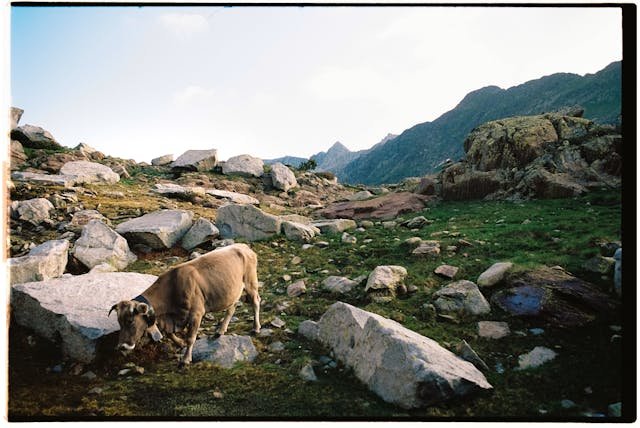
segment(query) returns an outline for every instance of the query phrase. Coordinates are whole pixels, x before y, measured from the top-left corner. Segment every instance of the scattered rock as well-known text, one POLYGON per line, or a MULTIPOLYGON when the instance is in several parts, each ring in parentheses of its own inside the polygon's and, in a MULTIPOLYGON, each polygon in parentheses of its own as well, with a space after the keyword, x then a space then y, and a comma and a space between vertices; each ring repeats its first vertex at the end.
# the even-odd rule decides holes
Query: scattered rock
POLYGON ((605 257, 598 255, 591 258, 584 263, 583 268, 587 271, 600 274, 605 275, 611 274, 614 270, 615 265, 616 261, 613 257, 605 257))
POLYGON ((364 190, 353 194, 347 197, 347 200, 352 201, 360 201, 372 198, 374 195, 370 192, 366 190, 364 190))
POLYGON ((173 247, 187 232, 191 228, 192 224, 193 213, 189 211, 179 210, 159 210, 122 223, 116 227, 116 231, 123 236, 131 243, 141 244, 146 245, 154 249, 163 249, 173 247))
POLYGON ((477 316, 489 313, 491 309, 489 304, 479 290, 476 284, 470 281, 465 280, 461 280, 445 286, 433 294, 434 304, 440 313, 447 315, 477 316))
POLYGON ((212 170, 217 164, 217 149, 212 149, 210 150, 188 150, 180 156, 173 162, 169 166, 176 171, 199 171, 203 172, 212 170))
POLYGON ((17 171, 11 173, 11 178, 13 181, 24 182, 31 182, 47 186, 61 186, 67 188, 72 187, 76 185, 76 176, 71 176, 55 174, 48 174, 18 171, 17 171))
POLYGON ((514 370, 524 370, 538 367, 549 361, 553 360, 557 355, 557 353, 550 349, 542 346, 538 346, 528 353, 518 356, 518 362, 519 366, 514 370))
POLYGON ((610 404, 608 407, 608 416, 613 417, 621 417, 622 415, 622 403, 620 402, 615 402, 617 403, 610 404))
POLYGON ((11 298, 12 313, 18 324, 31 329, 44 338, 56 342, 60 342, 63 355, 81 362, 89 363, 95 358, 97 340, 120 329, 115 316, 107 317, 110 307, 121 300, 131 299, 145 290, 156 280, 157 276, 134 273, 119 273, 90 274, 64 277, 44 281, 12 285, 11 298))
POLYGON ((80 262, 90 269, 106 263, 112 266, 117 270, 123 270, 131 263, 137 260, 137 256, 130 251, 127 241, 123 237, 99 220, 92 220, 83 228, 81 236, 76 242, 74 247, 72 253, 80 262))
POLYGON ((190 197, 196 196, 201 196, 205 194, 205 189, 202 187, 187 186, 183 186, 173 183, 156 183, 152 189, 152 192, 168 196, 169 197, 176 197, 184 199, 190 197))
POLYGON ((54 208, 53 204, 48 200, 44 198, 37 198, 21 201, 13 201, 10 206, 10 212, 11 218, 31 223, 31 224, 38 225, 50 219, 51 213, 54 208))
POLYGON ((280 341, 275 341, 277 342, 272 342, 272 343, 267 346, 269 347, 267 347, 270 352, 280 352, 284 351, 285 347, 283 343, 280 341))
POLYGON ((357 237, 353 236, 346 232, 343 232, 341 239, 342 242, 345 243, 349 244, 353 244, 357 243, 357 237))
POLYGON ((509 326, 506 322, 488 321, 478 321, 478 335, 483 338, 498 339, 505 337, 510 334, 509 326))
POLYGON ((410 229, 420 229, 425 226, 433 223, 433 221, 427 219, 423 216, 418 216, 402 223, 401 224, 401 225, 410 229))
POLYGON ((423 257, 427 258, 432 259, 439 257, 441 251, 440 249, 440 245, 439 241, 428 240, 426 241, 421 241, 419 245, 412 251, 412 255, 419 257, 423 257))
POLYGON ((68 257, 69 241, 63 239, 59 240, 48 241, 40 245, 35 247, 25 256, 8 259, 8 268, 11 285, 39 281, 44 281, 62 276, 67 265, 68 257))
POLYGON ((216 224, 223 238, 233 238, 240 237, 252 241, 267 239, 272 236, 280 234, 281 228, 281 221, 279 217, 264 212, 253 205, 245 204, 228 204, 218 208, 217 215, 216 224))
POLYGON ((513 268, 513 263, 509 262, 501 262, 494 264, 479 276, 477 282, 478 286, 483 287, 489 287, 495 285, 499 283, 504 280, 505 275, 513 268))
POLYGON ((322 234, 331 234, 343 232, 347 230, 355 229, 357 225, 355 221, 350 219, 342 219, 323 220, 319 221, 315 221, 310 224, 320 230, 322 234))
POLYGON ((301 280, 289 285, 287 288, 287 295, 290 297, 297 297, 305 293, 306 293, 306 286, 303 280, 301 280))
POLYGON ((337 276, 328 276, 322 283, 323 288, 333 293, 344 294, 350 292, 355 286, 359 284, 358 282, 349 279, 349 278, 337 276))
POLYGON ((104 223, 107 225, 111 222, 99 212, 96 210, 82 210, 73 214, 71 221, 67 227, 67 229, 76 232, 82 231, 85 226, 90 222, 95 220, 104 223))
POLYGON ((386 221, 382 222, 383 229, 393 229, 397 226, 397 222, 395 221, 386 221))
POLYGON ((284 327, 287 324, 281 318, 277 317, 275 317, 270 323, 273 327, 280 328, 284 327))
POLYGON ((86 161, 72 161, 64 164, 60 170, 60 174, 62 175, 75 177, 75 184, 114 184, 120 181, 120 176, 107 166, 98 163, 86 161))
POLYGON ((253 362, 258 355, 258 353, 250 337, 248 336, 224 335, 217 338, 208 337, 196 340, 194 344, 192 356, 193 362, 206 361, 212 362, 224 368, 232 368, 237 362, 253 362))
POLYGON ((174 155, 172 154, 168 154, 152 159, 150 163, 154 166, 164 166, 168 165, 172 163, 174 159, 174 155))
POLYGON ((246 177, 262 177, 264 170, 264 164, 262 159, 251 156, 247 154, 242 154, 244 155, 235 156, 228 159, 222 166, 222 173, 225 175, 238 175, 246 177))
POLYGON ((300 370, 299 375, 302 380, 309 382, 314 382, 318 380, 313 368, 312 364, 307 364, 300 370))
POLYGON ((448 265, 439 265, 434 271, 434 273, 445 277, 451 279, 453 279, 457 273, 459 269, 460 268, 448 265))
POLYGON ((567 399, 564 399, 560 401, 560 404, 563 409, 569 409, 574 408, 577 406, 576 403, 571 400, 567 399))
POLYGON ((381 266, 377 266, 371 273, 368 278, 365 290, 373 300, 379 303, 393 300, 398 293, 402 294, 406 292, 406 287, 404 281, 408 273, 405 267, 390 265, 385 265, 381 266))
POLYGON ((405 328, 396 322, 338 301, 330 307, 318 322, 308 321, 301 323, 299 332, 312 340, 317 340, 332 350, 334 358, 353 370, 355 376, 368 386, 372 391, 386 401, 407 409, 427 406, 445 400, 465 395, 478 390, 492 388, 482 373, 470 363, 459 358, 430 339, 405 328))
POLYGON ((189 251, 210 240, 218 237, 220 233, 217 227, 210 221, 202 217, 195 221, 191 227, 182 238, 181 245, 185 250, 189 251))
POLYGON ((287 167, 281 163, 275 163, 271 165, 271 173, 270 173, 272 184, 276 189, 279 189, 285 192, 292 188, 299 187, 295 176, 291 170, 287 167))

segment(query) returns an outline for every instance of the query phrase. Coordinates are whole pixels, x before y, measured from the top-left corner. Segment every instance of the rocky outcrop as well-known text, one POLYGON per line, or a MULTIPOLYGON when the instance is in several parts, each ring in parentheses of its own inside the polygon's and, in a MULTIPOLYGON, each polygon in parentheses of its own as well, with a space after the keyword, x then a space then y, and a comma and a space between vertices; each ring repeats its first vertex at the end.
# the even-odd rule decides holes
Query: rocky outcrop
POLYGON ((25 147, 35 149, 41 149, 60 150, 62 147, 49 132, 42 128, 37 126, 26 124, 27 125, 19 126, 11 130, 11 139, 20 142, 25 147))
POLYGON ((222 166, 222 173, 225 175, 238 175, 246 177, 262 177, 264 170, 264 164, 262 159, 251 156, 247 154, 242 154, 244 155, 235 156, 228 159, 222 166))
POLYGON ((509 280, 507 284, 508 288, 495 293, 490 300, 510 315, 528 318, 562 327, 582 326, 592 321, 599 315, 606 317, 616 313, 619 303, 589 283, 571 275, 560 268, 553 268, 544 267, 525 272, 509 280))
POLYGON ((33 248, 28 255, 20 257, 12 258, 8 259, 8 268, 11 284, 16 284, 37 281, 42 281, 62 276, 67 265, 69 244, 68 240, 60 239, 46 242, 33 248))
POLYGON ((318 341, 332 350, 335 358, 353 370, 354 375, 384 400, 404 408, 418 408, 492 387, 481 372, 470 363, 463 360, 441 346, 433 340, 405 328, 396 322, 338 301, 329 307, 318 322, 308 321, 301 323, 298 331, 310 339, 318 341))
POLYGON ((25 154, 24 149, 21 143, 15 140, 11 140, 10 145, 10 166, 11 170, 15 170, 20 168, 26 163, 27 159, 27 155, 25 154))
POLYGON ((598 125, 591 121, 570 114, 582 115, 580 108, 561 112, 532 116, 519 116, 488 122, 472 130, 464 142, 465 160, 445 168, 440 175, 441 195, 445 200, 520 198, 559 198, 579 195, 592 188, 607 187, 616 187, 620 185, 622 139, 615 127, 598 125))
POLYGON ((187 232, 191 228, 192 224, 193 213, 189 211, 179 210, 162 210, 147 214, 120 224, 116 227, 116 231, 127 239, 130 244, 142 244, 155 249, 164 249, 173 247, 187 232))
POLYGON ((74 161, 64 164, 60 170, 61 175, 70 176, 75 177, 75 184, 112 184, 116 183, 120 180, 120 176, 107 166, 98 163, 86 161, 74 161))
POLYGON ((224 238, 232 238, 241 237, 251 241, 262 240, 281 233, 281 220, 279 217, 264 212, 255 206, 248 204, 228 204, 219 208, 217 212, 216 225, 220 232, 220 235, 224 238))
POLYGON ((11 107, 10 112, 10 130, 16 129, 22 116, 24 112, 24 110, 16 107, 11 107))
POLYGON ((12 285, 11 302, 12 314, 18 324, 31 329, 44 338, 60 343, 63 355, 72 359, 87 363, 92 361, 96 355, 96 346, 100 338, 120 329, 115 316, 107 317, 111 305, 121 300, 130 299, 141 293, 156 280, 155 276, 136 273, 97 273, 65 277, 43 281, 12 285))
POLYGON ((227 369, 232 368, 237 362, 253 362, 258 355, 258 351, 253 344, 251 337, 247 336, 224 335, 217 338, 206 337, 195 341, 192 353, 193 362, 208 361, 227 369))
POLYGON ((114 270, 123 270, 131 263, 137 260, 136 255, 131 252, 126 239, 99 220, 90 220, 82 230, 81 236, 76 242, 72 252, 76 259, 88 268, 91 269, 99 265, 106 264, 113 266, 114 270))
POLYGON ((424 209, 428 197, 407 192, 402 192, 398 193, 390 193, 376 198, 360 201, 349 201, 336 203, 318 211, 319 215, 326 218, 345 218, 357 220, 367 219, 388 220, 395 219, 400 215, 406 213, 419 211, 424 209))
POLYGON ((169 166, 176 171, 210 171, 216 166, 218 161, 217 156, 217 151, 215 148, 210 150, 188 150, 180 156, 173 162, 169 166))
POLYGON ((270 174, 272 185, 277 189, 281 190, 285 192, 292 188, 298 187, 298 183, 295 176, 291 170, 286 166, 280 163, 276 163, 271 166, 271 170, 270 174))

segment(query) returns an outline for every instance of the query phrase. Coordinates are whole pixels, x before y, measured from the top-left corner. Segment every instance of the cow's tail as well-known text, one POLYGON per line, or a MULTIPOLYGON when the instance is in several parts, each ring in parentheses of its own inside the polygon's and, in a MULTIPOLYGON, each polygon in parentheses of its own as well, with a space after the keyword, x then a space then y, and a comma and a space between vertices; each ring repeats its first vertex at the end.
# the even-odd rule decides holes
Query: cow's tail
POLYGON ((261 327, 259 317, 261 299, 259 293, 259 286, 257 272, 257 255, 248 246, 246 251, 242 251, 244 262, 244 271, 243 278, 247 299, 252 305, 254 312, 254 325, 253 332, 258 333, 261 327))

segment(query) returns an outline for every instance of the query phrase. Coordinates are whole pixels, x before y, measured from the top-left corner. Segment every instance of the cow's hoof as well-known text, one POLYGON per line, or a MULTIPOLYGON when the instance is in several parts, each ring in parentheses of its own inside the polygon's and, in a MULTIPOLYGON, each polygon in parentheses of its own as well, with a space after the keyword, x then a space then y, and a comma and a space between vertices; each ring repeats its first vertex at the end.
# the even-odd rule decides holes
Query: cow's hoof
POLYGON ((182 370, 187 370, 189 369, 191 365, 190 362, 188 362, 180 361, 178 364, 178 368, 182 370))
POLYGON ((255 330, 257 329, 253 329, 250 331, 250 335, 254 336, 259 334, 260 332, 260 330, 259 329, 255 330))
POLYGON ((220 338, 223 334, 219 332, 215 332, 217 333, 214 333, 213 337, 215 338, 213 339, 216 339, 220 338))

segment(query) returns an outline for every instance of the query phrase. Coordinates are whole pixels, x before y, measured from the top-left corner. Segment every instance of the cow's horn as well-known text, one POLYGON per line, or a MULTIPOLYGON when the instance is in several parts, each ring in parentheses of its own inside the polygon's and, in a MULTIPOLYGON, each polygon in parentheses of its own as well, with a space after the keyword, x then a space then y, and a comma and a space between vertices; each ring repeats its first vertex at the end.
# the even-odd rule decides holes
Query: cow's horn
POLYGON ((117 313, 117 304, 114 304, 109 311, 108 316, 110 316, 111 312, 114 310, 116 310, 117 313))

